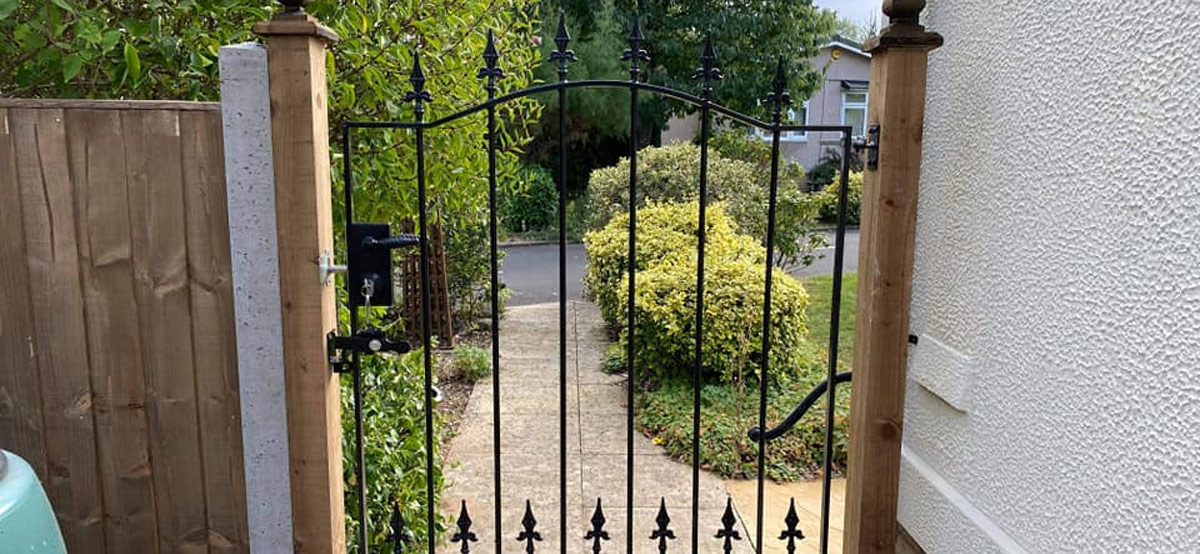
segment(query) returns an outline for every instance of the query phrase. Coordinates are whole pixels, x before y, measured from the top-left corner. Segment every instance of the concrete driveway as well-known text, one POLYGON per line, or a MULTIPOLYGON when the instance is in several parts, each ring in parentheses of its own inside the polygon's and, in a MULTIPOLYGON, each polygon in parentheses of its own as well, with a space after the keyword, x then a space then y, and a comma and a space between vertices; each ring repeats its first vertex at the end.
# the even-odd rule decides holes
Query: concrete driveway
MULTIPOLYGON (((507 303, 511 306, 517 306, 559 301, 558 279, 558 244, 541 244, 503 247, 505 254, 501 269, 501 280, 513 293, 507 303)), ((567 244, 567 300, 577 300, 581 299, 582 279, 587 266, 586 253, 583 244, 567 244)), ((807 268, 802 266, 788 268, 788 273, 799 278, 817 275, 831 275, 833 270, 833 246, 818 251, 823 257, 807 268)), ((846 231, 845 272, 856 271, 858 258, 859 236, 858 228, 846 231)), ((831 246, 834 238, 830 232, 828 238, 831 246)))

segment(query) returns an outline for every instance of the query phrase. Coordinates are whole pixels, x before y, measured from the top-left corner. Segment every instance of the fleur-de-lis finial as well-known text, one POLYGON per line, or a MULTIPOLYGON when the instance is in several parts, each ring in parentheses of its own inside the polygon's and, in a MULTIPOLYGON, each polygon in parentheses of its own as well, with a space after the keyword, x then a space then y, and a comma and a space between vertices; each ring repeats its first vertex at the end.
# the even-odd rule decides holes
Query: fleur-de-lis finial
POLYGON ((782 531, 779 537, 780 540, 787 540, 787 554, 794 554, 796 550, 796 542, 805 538, 801 530, 798 526, 799 520, 795 505, 795 501, 792 497, 788 513, 785 518, 786 529, 782 531))
POLYGON ((606 520, 601 507, 601 499, 598 497, 596 508, 590 520, 593 528, 586 533, 585 540, 593 540, 592 550, 594 554, 599 554, 601 551, 601 540, 610 540, 609 532, 603 530, 606 520))
POLYGON ((494 33, 490 29, 487 34, 487 43, 482 57, 485 63, 485 67, 479 69, 476 77, 482 79, 486 78, 485 85, 485 89, 490 93, 495 93, 497 81, 504 77, 504 72, 498 65, 498 61, 500 57, 495 45, 494 33))
POLYGON ((393 544, 393 554, 402 554, 407 544, 411 543, 414 538, 410 530, 407 529, 405 521, 401 512, 398 502, 393 501, 392 512, 390 523, 390 531, 388 537, 384 540, 393 544))
POLYGON ((519 542, 525 542, 526 546, 525 550, 527 554, 533 554, 535 551, 534 541, 543 541, 541 534, 535 530, 537 523, 532 512, 530 500, 527 500, 524 515, 521 522, 523 529, 515 539, 519 542))
POLYGON ((717 58, 711 37, 710 35, 706 40, 705 46, 700 58, 701 64, 693 76, 694 79, 701 79, 703 97, 707 99, 710 96, 713 89, 713 82, 723 78, 721 71, 716 65, 717 58))
POLYGON ((732 551, 732 541, 737 540, 742 540, 740 533, 735 527, 737 520, 733 511, 731 498, 727 498, 727 505, 721 520, 723 527, 716 533, 715 538, 724 539, 723 550, 725 554, 730 554, 732 551))
POLYGON ((658 526, 652 533, 649 538, 652 540, 658 539, 658 551, 666 554, 668 546, 667 540, 674 540, 676 537, 673 531, 668 527, 671 520, 667 512, 665 505, 665 498, 662 497, 659 510, 655 520, 658 526))
POLYGON ((784 57, 780 55, 777 65, 773 82, 773 91, 767 96, 767 103, 773 105, 773 114, 777 124, 781 118, 783 108, 791 103, 790 94, 786 91, 787 83, 784 61, 784 57))
POLYGON ((575 53, 567 48, 571 40, 570 35, 567 29, 565 18, 565 12, 560 11, 558 27, 554 41, 557 47, 555 51, 550 54, 550 61, 559 61, 558 70, 560 81, 565 81, 567 76, 567 64, 578 60, 575 53))
POLYGON ((464 499, 461 505, 460 514, 456 523, 458 530, 450 539, 450 543, 462 543, 460 550, 461 554, 469 554, 470 550, 470 543, 479 541, 476 534, 469 529, 473 523, 468 513, 464 499))
POLYGON ((414 109, 418 119, 424 114, 424 102, 431 102, 432 98, 429 92, 424 89, 426 79, 420 64, 419 50, 413 50, 413 67, 409 79, 413 89, 405 95, 404 100, 414 102, 414 109))
POLYGON ((633 19, 632 27, 629 36, 627 37, 630 47, 624 51, 621 60, 630 62, 630 70, 631 80, 636 81, 640 72, 640 62, 649 62, 650 58, 646 50, 642 49, 641 45, 645 38, 640 25, 640 17, 635 15, 633 19))

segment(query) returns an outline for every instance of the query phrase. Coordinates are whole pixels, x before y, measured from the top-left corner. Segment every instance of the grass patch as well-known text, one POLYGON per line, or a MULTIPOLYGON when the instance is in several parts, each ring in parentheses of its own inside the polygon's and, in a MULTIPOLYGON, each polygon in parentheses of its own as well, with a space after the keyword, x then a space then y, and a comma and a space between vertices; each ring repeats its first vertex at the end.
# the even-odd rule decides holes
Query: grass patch
MULTIPOLYGON (((832 288, 833 280, 831 276, 816 276, 803 279, 802 283, 810 295, 806 311, 810 336, 814 344, 818 345, 823 351, 828 348, 829 336, 829 324, 832 305, 832 288)), ((852 366, 854 347, 856 307, 857 274, 852 272, 844 273, 840 314, 838 355, 839 371, 848 371, 852 366)))

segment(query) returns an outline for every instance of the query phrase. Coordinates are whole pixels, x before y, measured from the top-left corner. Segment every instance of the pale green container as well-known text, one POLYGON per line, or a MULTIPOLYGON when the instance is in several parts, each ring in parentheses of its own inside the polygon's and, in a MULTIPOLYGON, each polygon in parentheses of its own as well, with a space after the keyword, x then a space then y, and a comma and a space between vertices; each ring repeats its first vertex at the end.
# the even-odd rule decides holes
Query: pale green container
POLYGON ((66 548, 53 511, 46 495, 36 475, 27 462, 10 452, 0 450, 0 554, 67 554, 66 548))

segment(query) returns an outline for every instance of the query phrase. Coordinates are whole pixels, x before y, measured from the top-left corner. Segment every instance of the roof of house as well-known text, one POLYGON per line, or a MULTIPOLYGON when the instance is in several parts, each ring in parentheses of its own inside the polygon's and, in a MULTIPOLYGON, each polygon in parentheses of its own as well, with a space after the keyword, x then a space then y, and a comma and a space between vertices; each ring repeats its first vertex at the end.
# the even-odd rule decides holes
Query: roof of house
POLYGON ((826 44, 824 48, 832 48, 837 47, 864 57, 870 58, 871 54, 862 50, 862 45, 859 43, 846 38, 840 35, 834 35, 830 41, 826 44))

